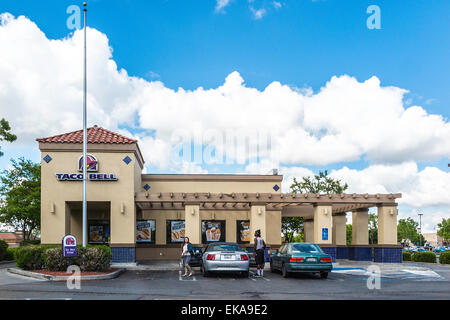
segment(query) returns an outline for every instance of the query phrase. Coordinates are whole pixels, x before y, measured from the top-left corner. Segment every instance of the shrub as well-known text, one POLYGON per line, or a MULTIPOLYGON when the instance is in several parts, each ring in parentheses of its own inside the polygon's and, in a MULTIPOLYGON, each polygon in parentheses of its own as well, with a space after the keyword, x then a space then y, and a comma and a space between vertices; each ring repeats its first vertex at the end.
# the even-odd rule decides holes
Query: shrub
POLYGON ((8 245, 4 240, 0 240, 0 261, 4 260, 7 254, 7 251, 8 245))
POLYGON ((446 251, 440 253, 439 260, 440 263, 443 264, 450 264, 450 250, 446 250, 446 251))
MULTIPOLYGON (((82 271, 105 271, 110 269, 110 248, 106 246, 88 246, 86 249, 79 245, 77 248, 77 257, 71 258, 71 265, 78 265, 82 271)), ((59 248, 46 248, 44 256, 44 268, 50 271, 66 271, 68 266, 68 258, 63 257, 62 248, 58 247, 59 248)))
POLYGON ((411 261, 411 256, 412 256, 411 252, 405 251, 404 250, 402 254, 403 256, 403 261, 411 261))
POLYGON ((78 257, 74 260, 74 264, 78 265, 82 271, 107 271, 110 267, 111 252, 109 247, 105 246, 87 246, 87 248, 78 247, 78 257))
POLYGON ((24 240, 20 242, 20 246, 25 246, 36 245, 40 245, 41 243, 41 241, 39 240, 24 240))
POLYGON ((45 252, 44 257, 44 267, 46 270, 53 271, 66 271, 68 267, 68 259, 64 257, 63 258, 62 248, 50 248, 43 251, 45 252))
POLYGON ((45 247, 41 246, 23 246, 25 247, 20 247, 16 249, 15 254, 15 258, 17 266, 25 270, 39 270, 43 268, 44 264, 44 253, 45 247))
POLYGON ((412 254, 412 261, 419 262, 425 262, 436 263, 436 254, 432 252, 416 252, 412 254))
POLYGON ((8 248, 7 251, 5 259, 7 261, 11 261, 15 260, 14 256, 16 249, 14 248, 8 248))

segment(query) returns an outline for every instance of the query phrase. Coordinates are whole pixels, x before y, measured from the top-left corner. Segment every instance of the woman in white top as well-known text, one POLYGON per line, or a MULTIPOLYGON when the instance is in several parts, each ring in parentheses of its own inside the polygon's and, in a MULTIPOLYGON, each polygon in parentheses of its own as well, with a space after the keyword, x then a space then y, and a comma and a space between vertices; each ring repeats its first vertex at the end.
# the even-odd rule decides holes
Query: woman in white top
POLYGON ((190 242, 188 237, 185 237, 182 246, 182 258, 185 270, 184 277, 187 276, 192 276, 193 274, 191 266, 190 267, 191 254, 193 254, 193 247, 191 243, 190 242))

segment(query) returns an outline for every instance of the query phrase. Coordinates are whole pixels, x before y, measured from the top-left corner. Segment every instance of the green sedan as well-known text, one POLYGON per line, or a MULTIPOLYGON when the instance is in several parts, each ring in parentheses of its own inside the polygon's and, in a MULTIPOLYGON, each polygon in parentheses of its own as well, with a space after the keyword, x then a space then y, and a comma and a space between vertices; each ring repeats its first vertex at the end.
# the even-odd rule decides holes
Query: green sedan
POLYGON ((327 278, 332 269, 332 257, 329 255, 324 253, 319 246, 313 243, 288 243, 281 246, 277 253, 273 254, 270 260, 270 266, 271 272, 281 271, 283 277, 288 277, 290 273, 298 272, 319 273, 322 278, 327 278))

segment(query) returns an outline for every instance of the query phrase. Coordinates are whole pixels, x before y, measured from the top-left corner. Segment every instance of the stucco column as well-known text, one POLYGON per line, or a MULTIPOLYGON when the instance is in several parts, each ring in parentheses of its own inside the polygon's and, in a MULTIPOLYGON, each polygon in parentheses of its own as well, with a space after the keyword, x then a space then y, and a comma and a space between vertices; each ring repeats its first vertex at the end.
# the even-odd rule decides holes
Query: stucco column
POLYGON ((253 238, 254 233, 257 229, 261 230, 261 235, 265 240, 266 236, 266 209, 265 205, 253 205, 252 203, 250 213, 250 221, 251 237, 253 238))
POLYGON ((125 247, 134 248, 136 241, 136 210, 133 198, 128 201, 111 201, 110 215, 111 235, 111 246, 125 247))
POLYGON ((314 242, 314 221, 312 220, 306 220, 308 221, 304 221, 304 238, 305 242, 314 242))
POLYGON ((333 216, 333 227, 332 236, 333 244, 336 245, 346 245, 346 227, 347 219, 346 215, 336 215, 338 216, 333 216))
POLYGON ((332 226, 333 228, 332 219, 333 221, 332 212, 332 205, 315 205, 314 208, 314 243, 319 244, 332 244, 332 226))
POLYGON ((379 205, 378 208, 378 245, 395 245, 398 243, 397 238, 397 222, 398 210, 396 206, 388 205, 379 205))
POLYGON ((187 237, 189 237, 190 242, 195 245, 199 245, 202 243, 201 234, 201 223, 200 206, 197 204, 193 204, 191 205, 185 205, 185 233, 187 237))
POLYGON ((368 245, 369 243, 368 224, 369 212, 368 207, 363 209, 359 209, 352 212, 352 245, 368 245))

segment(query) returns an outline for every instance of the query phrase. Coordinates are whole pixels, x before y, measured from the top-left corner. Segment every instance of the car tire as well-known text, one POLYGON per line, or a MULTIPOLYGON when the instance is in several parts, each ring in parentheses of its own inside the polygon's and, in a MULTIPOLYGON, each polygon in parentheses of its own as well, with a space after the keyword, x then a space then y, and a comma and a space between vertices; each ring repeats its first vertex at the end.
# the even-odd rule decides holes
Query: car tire
POLYGON ((322 279, 327 279, 328 277, 328 272, 322 272, 321 271, 320 276, 322 279))
POLYGON ((203 276, 203 277, 207 277, 211 274, 209 272, 204 269, 203 265, 201 265, 200 270, 203 276))
POLYGON ((249 271, 243 271, 245 272, 241 272, 241 276, 244 278, 248 278, 249 276, 249 271))
POLYGON ((281 272, 282 272, 282 276, 285 278, 288 278, 289 277, 289 273, 288 272, 285 264, 283 264, 281 272))

